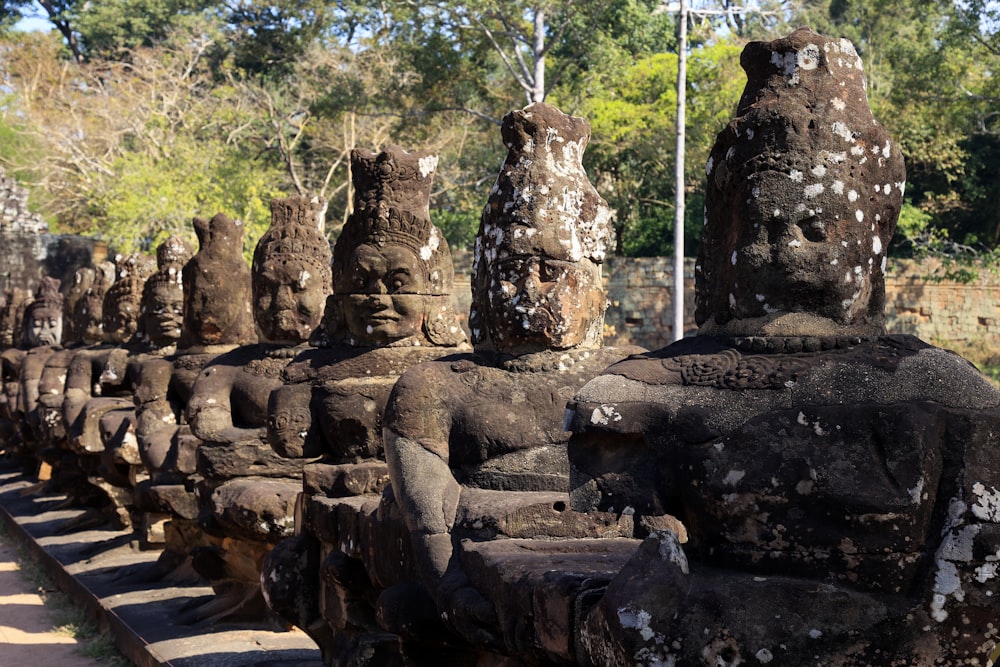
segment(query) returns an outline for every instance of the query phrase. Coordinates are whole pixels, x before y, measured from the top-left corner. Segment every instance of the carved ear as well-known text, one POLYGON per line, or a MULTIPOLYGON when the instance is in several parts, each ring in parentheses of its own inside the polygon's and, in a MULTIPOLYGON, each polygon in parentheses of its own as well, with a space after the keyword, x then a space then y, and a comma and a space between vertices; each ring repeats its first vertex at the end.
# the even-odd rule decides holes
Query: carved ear
POLYGON ((466 334, 461 327, 453 310, 441 297, 432 298, 428 297, 429 303, 425 313, 422 330, 424 334, 431 343, 438 346, 454 347, 467 342, 466 334))
POLYGON ((327 347, 344 342, 348 333, 342 305, 342 297, 337 294, 331 294, 327 298, 322 319, 320 325, 313 330, 309 343, 317 347, 327 347))

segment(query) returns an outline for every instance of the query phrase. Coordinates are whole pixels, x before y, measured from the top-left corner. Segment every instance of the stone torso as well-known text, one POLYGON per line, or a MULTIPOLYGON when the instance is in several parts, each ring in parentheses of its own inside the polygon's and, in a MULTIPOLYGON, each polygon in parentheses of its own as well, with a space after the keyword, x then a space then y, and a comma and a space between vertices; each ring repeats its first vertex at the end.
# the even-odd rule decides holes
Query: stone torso
POLYGON ((822 574, 872 590, 905 591, 924 562, 924 545, 940 532, 952 484, 943 477, 957 460, 945 439, 980 410, 998 408, 1000 397, 965 360, 908 336, 886 336, 867 341, 846 337, 707 339, 693 339, 617 364, 579 393, 574 409, 574 430, 585 435, 569 453, 578 476, 572 494, 575 509, 623 509, 623 503, 642 513, 672 512, 683 519, 691 537, 684 550, 698 560, 760 573, 822 574), (620 436, 642 424, 644 446, 633 449, 631 465, 623 465, 622 453, 600 444, 601 432, 620 436), (644 476, 649 468, 657 469, 657 476, 644 476))
MULTIPOLYGON (((637 348, 605 348, 598 350, 553 351, 515 357, 482 353, 456 355, 416 368, 400 380, 408 391, 396 407, 397 415, 408 415, 397 422, 400 435, 411 437, 407 425, 412 416, 422 420, 429 413, 448 412, 445 424, 448 462, 459 483, 479 488, 530 491, 564 491, 568 483, 566 445, 569 435, 564 429, 565 406, 578 387, 609 365, 641 349, 637 348), (414 390, 419 382, 423 388, 414 390), (421 415, 421 405, 427 406, 421 415), (431 402, 428 393, 435 395, 431 402)), ((415 435, 422 428, 414 423, 415 435)))

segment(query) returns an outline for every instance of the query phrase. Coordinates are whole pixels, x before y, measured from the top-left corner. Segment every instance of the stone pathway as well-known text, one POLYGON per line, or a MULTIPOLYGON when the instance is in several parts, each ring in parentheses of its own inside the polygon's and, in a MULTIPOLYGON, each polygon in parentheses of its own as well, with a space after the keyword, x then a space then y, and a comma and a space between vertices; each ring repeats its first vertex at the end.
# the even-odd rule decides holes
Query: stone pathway
POLYGON ((100 663, 76 654, 78 642, 68 634, 55 631, 51 610, 44 606, 42 599, 20 571, 16 553, 10 544, 5 539, 0 541, 0 665, 11 667, 29 665, 58 665, 62 667, 97 667, 100 663))

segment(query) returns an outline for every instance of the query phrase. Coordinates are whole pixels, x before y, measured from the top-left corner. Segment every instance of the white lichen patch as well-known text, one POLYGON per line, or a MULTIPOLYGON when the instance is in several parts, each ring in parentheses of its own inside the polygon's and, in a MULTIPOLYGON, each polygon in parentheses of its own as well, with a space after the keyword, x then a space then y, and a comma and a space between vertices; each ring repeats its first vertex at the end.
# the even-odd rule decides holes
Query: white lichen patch
POLYGON ((987 563, 976 568, 975 573, 975 578, 978 583, 985 583, 991 579, 996 578, 998 567, 998 563, 987 563))
POLYGON ((975 516, 981 520, 996 523, 1000 523, 1000 492, 994 486, 988 490, 981 482, 976 482, 973 486, 973 492, 976 497, 976 502, 971 506, 971 510, 975 516))
POLYGON ((797 54, 791 52, 782 54, 774 51, 771 55, 770 62, 780 71, 787 76, 794 76, 797 62, 797 54))
POLYGON ((438 163, 438 155, 424 156, 418 160, 418 167, 422 178, 425 178, 436 170, 438 163))
POLYGON ((745 475, 745 471, 739 470, 730 470, 726 476, 723 480, 723 483, 730 486, 735 486, 745 475))
POLYGON ((874 236, 872 241, 873 247, 873 253, 876 255, 880 254, 882 250, 882 244, 879 236, 874 236))
POLYGON ((844 111, 846 107, 845 103, 842 99, 838 97, 834 97, 831 101, 832 106, 838 111, 844 111))
POLYGON ((799 68, 803 70, 812 70, 818 67, 820 59, 820 54, 819 47, 815 44, 809 43, 796 54, 796 62, 799 68))
POLYGON ((827 169, 825 165, 820 164, 814 167, 811 171, 812 174, 818 178, 821 178, 826 175, 827 169))
POLYGON ((848 142, 854 142, 854 137, 853 133, 846 124, 840 121, 835 121, 831 127, 832 132, 837 136, 848 142))
POLYGON ((636 629, 644 641, 650 641, 656 634, 650 626, 651 616, 647 611, 629 606, 618 609, 618 619, 621 626, 626 629, 636 629))
POLYGON ((766 648, 762 648, 755 653, 755 657, 760 663, 765 664, 770 663, 773 659, 773 654, 770 650, 766 648))
POLYGON ((802 182, 803 178, 803 172, 793 169, 789 173, 789 178, 794 182, 802 182))
POLYGON ((821 183, 816 183, 805 186, 803 193, 806 198, 814 198, 818 196, 824 192, 824 185, 821 183))
POLYGON ((851 189, 848 193, 848 200, 851 202, 855 202, 858 198, 859 196, 856 190, 851 189))
POLYGON ((594 409, 591 417, 591 424, 607 425, 612 421, 618 422, 622 420, 622 415, 616 411, 614 406, 609 404, 604 404, 594 409))

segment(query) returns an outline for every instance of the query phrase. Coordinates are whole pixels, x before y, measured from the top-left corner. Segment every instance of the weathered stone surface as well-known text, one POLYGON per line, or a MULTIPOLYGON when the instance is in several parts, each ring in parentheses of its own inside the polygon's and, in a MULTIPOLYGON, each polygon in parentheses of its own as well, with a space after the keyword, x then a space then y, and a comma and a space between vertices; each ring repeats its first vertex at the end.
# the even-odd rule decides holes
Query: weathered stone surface
POLYGON ((714 330, 743 334, 770 325, 772 335, 783 335, 781 321, 790 318, 800 329, 811 315, 828 319, 841 332, 868 336, 883 331, 885 253, 902 203, 905 175, 901 152, 869 110, 861 61, 850 41, 829 39, 804 28, 776 41, 750 43, 740 59, 749 79, 733 120, 719 135, 708 162, 706 221, 699 257, 696 320, 705 333, 714 330))
POLYGON ((497 626, 503 633, 502 642, 524 663, 574 664, 576 660, 576 626, 579 619, 637 549, 640 541, 628 539, 532 540, 517 539, 464 543, 462 551, 463 566, 480 591, 488 596, 497 613, 497 626))
POLYGON ((248 539, 272 544, 283 538, 291 536, 294 528, 294 504, 301 487, 298 482, 257 477, 244 476, 219 485, 209 492, 201 490, 199 494, 200 521, 211 533, 235 539, 248 539))
POLYGON ((293 478, 300 478, 304 467, 310 459, 290 459, 279 456, 266 444, 257 439, 250 439, 228 443, 203 443, 197 450, 197 471, 208 480, 227 480, 243 476, 293 478))
MULTIPOLYGON (((502 131, 509 152, 485 209, 477 240, 470 322, 476 353, 456 355, 411 368, 396 384, 387 407, 384 434, 394 499, 407 528, 417 580, 395 582, 379 600, 382 626, 404 636, 403 651, 446 651, 453 660, 467 660, 469 649, 484 656, 538 654, 538 640, 529 624, 516 621, 526 610, 497 595, 485 571, 465 569, 464 553, 478 540, 502 537, 632 535, 632 517, 582 516, 564 510, 569 473, 563 415, 566 402, 579 387, 610 364, 640 349, 601 348, 601 324, 606 302, 599 268, 611 239, 610 212, 587 179, 580 160, 590 132, 586 123, 542 103, 506 115, 502 131), (414 628, 430 628, 429 600, 450 629, 440 641, 412 636, 414 628), (391 603, 413 611, 415 618, 389 609, 391 603)), ((367 560, 369 575, 376 568, 367 560)), ((520 594, 531 595, 529 585, 520 594)))
POLYGON ((33 300, 25 307, 23 325, 23 343, 25 347, 34 347, 59 345, 62 341, 63 313, 63 298, 59 291, 60 280, 47 277, 42 280, 33 300))
POLYGON ((332 498, 380 493, 389 483, 388 467, 383 461, 370 461, 361 463, 336 465, 320 463, 313 463, 306 466, 303 471, 303 492, 308 495, 325 495, 332 498))
POLYGON ((632 516, 601 512, 583 513, 574 512, 569 507, 568 494, 556 492, 535 492, 499 491, 464 487, 453 529, 460 534, 478 540, 507 537, 526 539, 542 536, 550 538, 591 538, 632 537, 634 530, 632 516))
POLYGON ((360 560, 362 553, 375 551, 399 573, 401 560, 393 557, 402 547, 376 536, 367 517, 379 503, 375 495, 389 484, 382 446, 382 415, 390 392, 399 375, 412 366, 467 347, 452 306, 450 294, 453 272, 448 244, 429 218, 430 187, 438 157, 428 152, 408 152, 393 145, 376 154, 361 150, 352 151, 352 170, 355 186, 354 209, 336 242, 333 267, 334 294, 328 299, 321 334, 313 338, 320 347, 302 352, 283 370, 284 385, 270 394, 267 439, 278 455, 295 458, 321 457, 322 462, 307 466, 303 487, 301 533, 320 542, 324 567, 312 574, 290 573, 288 582, 280 578, 288 567, 273 569, 272 578, 263 580, 265 592, 280 599, 284 609, 313 608, 311 592, 297 602, 286 596, 304 576, 319 586, 321 628, 310 619, 307 629, 323 647, 324 654, 344 664, 356 659, 362 664, 384 664, 386 650, 398 658, 394 640, 376 627, 374 606, 377 595, 360 560), (363 511, 348 503, 327 507, 312 500, 344 496, 364 498, 370 507, 363 511), (317 507, 315 522, 310 519, 312 507, 317 507))
MULTIPOLYGON (((272 201, 272 224, 256 246, 251 274, 254 322, 260 344, 241 346, 216 357, 202 369, 194 383, 185 410, 191 434, 203 442, 197 453, 199 520, 206 529, 238 546, 231 549, 203 550, 192 561, 196 570, 211 581, 218 597, 203 610, 214 618, 233 614, 268 613, 260 589, 260 567, 264 554, 279 540, 292 534, 294 500, 301 487, 301 469, 308 459, 286 459, 278 456, 265 442, 270 393, 282 386, 281 372, 294 356, 301 352, 320 319, 331 285, 330 248, 324 236, 326 202, 320 197, 295 197, 272 201)), ((226 220, 217 221, 225 236, 226 220)))
POLYGON ((641 517, 666 512, 682 517, 690 540, 683 546, 669 533, 655 531, 608 585, 607 593, 578 629, 586 661, 622 665, 639 659, 670 664, 958 664, 983 659, 983 636, 968 631, 975 620, 997 614, 997 583, 985 558, 995 558, 995 489, 1000 487, 1000 461, 993 443, 1000 423, 1000 394, 966 360, 909 336, 882 336, 882 244, 892 233, 902 194, 902 166, 898 151, 866 111, 859 60, 850 45, 800 30, 780 41, 748 46, 742 59, 750 80, 736 120, 721 134, 709 166, 708 219, 697 283, 700 335, 618 363, 580 390, 570 406, 572 505, 577 511, 633 511, 641 517))
POLYGON ((193 225, 199 241, 199 250, 183 268, 184 300, 183 333, 180 343, 182 349, 206 345, 240 345, 255 342, 252 305, 250 269, 242 255, 244 229, 242 223, 219 213, 210 220, 194 218, 193 225))
POLYGON ((469 323, 476 349, 492 348, 514 353, 548 347, 555 349, 599 346, 606 302, 599 267, 613 241, 610 209, 588 180, 581 161, 591 131, 585 119, 566 115, 550 105, 536 104, 506 115, 501 130, 508 153, 483 212, 472 279, 473 299, 469 323))

